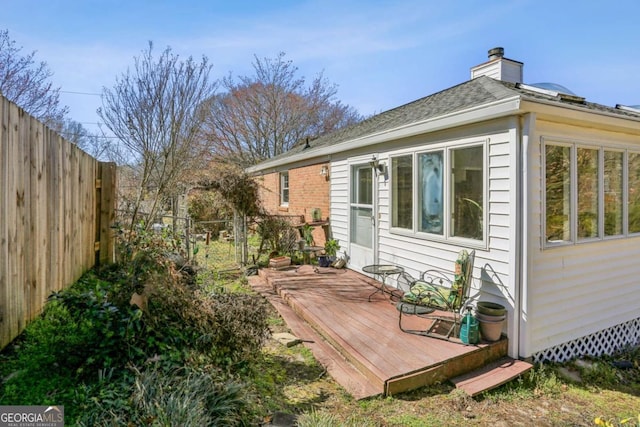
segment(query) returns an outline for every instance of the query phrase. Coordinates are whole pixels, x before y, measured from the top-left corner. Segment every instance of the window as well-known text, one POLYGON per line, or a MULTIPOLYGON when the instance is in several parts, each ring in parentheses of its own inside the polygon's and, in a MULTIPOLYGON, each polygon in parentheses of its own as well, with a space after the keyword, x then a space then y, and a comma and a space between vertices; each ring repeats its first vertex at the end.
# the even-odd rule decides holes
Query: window
POLYGON ((546 187, 545 191, 546 197, 546 238, 548 242, 554 242, 569 241, 571 238, 571 221, 570 223, 571 212, 570 147, 550 145, 545 146, 545 173, 546 187))
POLYGON ((627 192, 628 196, 628 229, 629 233, 640 233, 640 153, 629 153, 628 164, 628 188, 627 192))
POLYGON ((406 156, 396 157, 391 159, 392 202, 392 227, 398 228, 409 229, 413 228, 413 158, 411 154, 406 156))
POLYGON ((577 231, 579 240, 599 237, 599 162, 599 150, 593 149, 577 148, 577 207, 578 223, 577 231))
POLYGON ((452 165, 451 169, 452 181, 451 185, 452 231, 453 236, 482 240, 483 232, 483 194, 484 190, 483 169, 484 158, 482 145, 473 147, 456 149, 451 149, 451 159, 452 165))
POLYGON ((423 153, 418 156, 419 172, 419 192, 418 197, 420 209, 420 219, 419 230, 423 232, 441 235, 443 234, 444 212, 443 175, 444 170, 443 157, 443 150, 429 153, 423 153))
POLYGON ((407 231, 415 233, 418 237, 440 239, 460 238, 484 241, 485 219, 484 211, 485 189, 485 145, 474 145, 444 148, 431 151, 391 157, 391 227, 395 232, 407 231))
POLYGON ((289 172, 281 172, 280 175, 280 205, 285 206, 289 204, 289 172))
POLYGON ((544 145, 545 177, 545 239, 548 245, 588 241, 625 235, 625 215, 628 215, 628 233, 640 233, 640 154, 626 153, 621 150, 611 150, 600 147, 588 147, 550 142, 544 145), (628 190, 625 196, 625 180, 628 180, 628 190), (629 206, 625 212, 625 199, 629 206), (625 159, 628 166, 625 174, 625 159))
POLYGON ((624 152, 604 151, 604 158, 604 230, 605 236, 615 236, 623 234, 623 220, 624 216, 623 205, 623 166, 624 152))

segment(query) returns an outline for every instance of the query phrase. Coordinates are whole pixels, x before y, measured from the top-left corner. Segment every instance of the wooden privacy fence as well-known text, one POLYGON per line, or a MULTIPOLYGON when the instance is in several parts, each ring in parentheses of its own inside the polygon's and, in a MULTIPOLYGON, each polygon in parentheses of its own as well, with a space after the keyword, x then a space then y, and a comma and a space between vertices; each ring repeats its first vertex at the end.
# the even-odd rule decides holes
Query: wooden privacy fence
POLYGON ((0 95, 0 350, 20 334, 28 322, 40 314, 49 295, 72 284, 97 263, 113 261, 114 248, 111 227, 115 217, 116 164, 100 162, 54 132, 11 102, 0 95))

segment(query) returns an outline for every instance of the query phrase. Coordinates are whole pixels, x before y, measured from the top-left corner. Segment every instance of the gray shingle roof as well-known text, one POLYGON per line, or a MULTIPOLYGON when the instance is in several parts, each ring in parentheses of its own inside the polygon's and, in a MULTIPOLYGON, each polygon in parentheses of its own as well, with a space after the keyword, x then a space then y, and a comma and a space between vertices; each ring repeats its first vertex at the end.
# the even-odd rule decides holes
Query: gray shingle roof
POLYGON ((351 140, 418 122, 490 103, 518 96, 522 99, 537 102, 542 102, 563 107, 570 105, 574 108, 609 114, 631 119, 640 120, 640 115, 615 108, 589 102, 579 103, 564 100, 557 96, 533 92, 513 83, 505 82, 482 76, 376 115, 356 124, 322 136, 309 142, 309 147, 305 148, 305 143, 297 145, 287 152, 268 161, 285 158, 307 150, 311 153, 315 149, 351 140))

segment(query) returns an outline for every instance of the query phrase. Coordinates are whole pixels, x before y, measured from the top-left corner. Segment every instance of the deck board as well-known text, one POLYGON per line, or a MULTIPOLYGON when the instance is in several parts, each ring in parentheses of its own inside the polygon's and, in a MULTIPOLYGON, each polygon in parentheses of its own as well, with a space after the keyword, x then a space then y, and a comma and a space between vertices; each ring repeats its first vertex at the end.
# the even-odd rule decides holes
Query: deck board
MULTIPOLYGON (((416 384, 425 385, 425 381, 441 380, 443 376, 449 378, 477 368, 506 354, 505 342, 479 344, 474 346, 465 345, 459 342, 442 340, 402 332, 398 326, 398 312, 389 296, 378 293, 369 300, 369 296, 379 284, 370 278, 349 269, 312 270, 308 269, 286 271, 260 270, 261 276, 288 305, 348 361, 379 387, 384 384, 384 389, 380 393, 397 393, 414 388, 416 384)), ((413 328, 426 328, 429 321, 413 316, 403 316, 403 325, 413 328)))
POLYGON ((344 389, 356 399, 363 399, 379 395, 384 386, 381 382, 372 381, 350 363, 334 348, 327 343, 284 302, 266 282, 256 276, 251 276, 249 280, 250 285, 274 306, 293 334, 304 340, 303 345, 311 350, 318 362, 327 369, 328 373, 342 385, 344 389))
POLYGON ((524 361, 516 360, 506 357, 485 366, 477 370, 452 379, 450 380, 458 388, 463 390, 471 396, 473 396, 497 387, 521 375, 531 369, 532 365, 524 361))

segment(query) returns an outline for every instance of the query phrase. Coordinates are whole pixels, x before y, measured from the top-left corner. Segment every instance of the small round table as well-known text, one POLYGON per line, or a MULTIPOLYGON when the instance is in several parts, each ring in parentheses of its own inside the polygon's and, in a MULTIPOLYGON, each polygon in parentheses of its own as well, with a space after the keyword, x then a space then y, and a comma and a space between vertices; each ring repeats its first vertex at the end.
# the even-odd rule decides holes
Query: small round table
POLYGON ((305 246, 300 250, 303 254, 303 264, 311 264, 311 254, 315 254, 325 249, 321 246, 305 246))
POLYGON ((390 299, 393 295, 393 293, 386 290, 386 278, 389 276, 403 273, 405 268, 395 265, 376 264, 374 265, 368 265, 363 267, 362 270, 367 273, 380 277, 381 281, 381 286, 374 291, 369 297, 368 300, 370 301, 372 296, 379 292, 383 294, 387 291, 390 295, 390 299))

